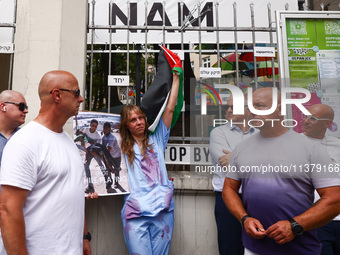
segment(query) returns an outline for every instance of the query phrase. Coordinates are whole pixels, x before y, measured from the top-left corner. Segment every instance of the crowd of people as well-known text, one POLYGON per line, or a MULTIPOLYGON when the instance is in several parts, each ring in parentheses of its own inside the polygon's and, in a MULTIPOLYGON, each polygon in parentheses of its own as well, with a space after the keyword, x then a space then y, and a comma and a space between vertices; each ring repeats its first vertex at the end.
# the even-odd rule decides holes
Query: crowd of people
MULTIPOLYGON (((107 189, 118 186, 122 155, 127 167, 130 193, 125 196, 121 216, 124 237, 129 254, 168 254, 174 226, 174 183, 168 179, 164 157, 164 152, 168 142, 174 109, 176 105, 180 78, 174 72, 171 90, 165 110, 155 132, 149 132, 145 113, 136 105, 127 105, 122 109, 120 127, 121 145, 111 132, 110 122, 104 122, 102 137, 97 131, 98 121, 93 119, 88 128, 77 131, 77 139, 85 154, 85 161, 81 157, 73 139, 62 128, 69 118, 78 114, 80 105, 84 100, 80 92, 78 82, 74 75, 66 71, 50 71, 42 77, 38 90, 41 106, 38 116, 22 128, 28 109, 24 96, 19 92, 7 90, 0 93, 0 149, 1 169, 0 176, 1 192, 0 196, 1 234, 0 254, 91 254, 91 234, 87 231, 84 208, 83 174, 85 170, 88 186, 85 191, 91 199, 98 197, 91 178, 90 165, 93 159, 101 166, 107 189)), ((311 115, 303 115, 303 133, 299 134, 276 122, 266 120, 283 120, 279 100, 276 108, 270 115, 255 115, 249 111, 246 103, 242 115, 233 114, 233 98, 231 95, 226 106, 226 117, 228 121, 233 120, 234 125, 227 124, 212 129, 209 147, 213 165, 232 166, 238 171, 216 172, 213 178, 213 186, 215 194, 215 214, 219 254, 237 255, 302 254, 307 255, 328 254, 340 254, 339 220, 340 208, 340 184, 339 171, 330 171, 331 166, 340 164, 340 139, 326 135, 327 128, 333 124, 334 112, 330 106, 322 104, 313 105, 308 109, 311 115), (259 169, 291 166, 292 171, 266 171, 258 172, 240 171, 245 166, 255 166, 259 169), (253 119, 254 127, 246 124, 249 118, 253 119), (319 171, 311 170, 310 166, 320 166, 319 171)), ((255 91, 252 96, 254 108, 260 110, 270 109, 272 105, 273 88, 262 88, 255 91)))

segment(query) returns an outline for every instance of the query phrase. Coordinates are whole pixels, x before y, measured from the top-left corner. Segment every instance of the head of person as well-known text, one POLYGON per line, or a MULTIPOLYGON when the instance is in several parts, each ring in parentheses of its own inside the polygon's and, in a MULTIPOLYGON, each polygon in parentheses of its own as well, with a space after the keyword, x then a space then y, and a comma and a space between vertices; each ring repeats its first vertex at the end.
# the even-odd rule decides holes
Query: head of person
POLYGON ((122 137, 129 138, 133 138, 134 140, 141 139, 147 135, 148 133, 148 125, 146 120, 146 116, 139 106, 133 105, 128 105, 122 108, 120 115, 121 115, 120 132, 122 137))
POLYGON ((85 99, 80 95, 80 91, 78 82, 75 76, 69 72, 61 70, 55 70, 46 73, 42 78, 40 82, 38 91, 41 102, 41 106, 40 113, 50 111, 57 113, 61 117, 68 119, 69 117, 77 115, 79 110, 80 105, 85 99))
POLYGON ((330 106, 323 104, 315 104, 308 108, 308 111, 312 114, 310 115, 302 115, 303 121, 302 129, 303 127, 303 133, 307 136, 315 138, 321 139, 324 137, 327 130, 332 124, 334 117, 334 111, 330 106))
POLYGON ((132 164, 135 155, 133 149, 134 143, 138 140, 142 145, 141 151, 143 156, 145 156, 146 148, 150 146, 148 143, 149 137, 149 132, 148 128, 149 126, 146 120, 146 116, 139 106, 133 105, 127 105, 123 107, 120 114, 121 120, 119 129, 122 140, 121 143, 121 150, 127 154, 130 163, 132 164))
POLYGON ((90 123, 90 132, 93 133, 97 130, 98 125, 98 121, 96 119, 92 119, 90 123))
MULTIPOLYGON (((277 104, 273 112, 269 114, 265 115, 256 114, 252 113, 251 116, 252 121, 251 124, 256 127, 260 130, 271 128, 276 128, 281 127, 281 121, 285 117, 281 115, 281 95, 279 90, 277 90, 277 104), (270 121, 274 119, 278 120, 280 121, 270 121)), ((252 96, 252 101, 253 107, 257 110, 262 111, 271 109, 273 105, 273 94, 274 92, 272 87, 268 87, 264 88, 257 89, 252 96)))
POLYGON ((107 136, 110 134, 111 130, 111 124, 109 122, 105 122, 103 126, 103 133, 107 136))
POLYGON ((24 96, 20 93, 16 91, 10 90, 6 90, 0 93, 0 111, 1 115, 4 119, 0 121, 5 121, 6 123, 14 128, 15 128, 25 123, 26 114, 28 113, 28 107, 25 100, 24 96))
POLYGON ((240 115, 234 115, 233 112, 233 96, 231 95, 228 99, 226 106, 226 118, 228 121, 229 122, 231 121, 240 123, 244 121, 244 119, 246 124, 248 119, 249 119, 250 113, 250 112, 247 106, 247 96, 245 93, 244 97, 245 103, 244 110, 244 114, 240 115))

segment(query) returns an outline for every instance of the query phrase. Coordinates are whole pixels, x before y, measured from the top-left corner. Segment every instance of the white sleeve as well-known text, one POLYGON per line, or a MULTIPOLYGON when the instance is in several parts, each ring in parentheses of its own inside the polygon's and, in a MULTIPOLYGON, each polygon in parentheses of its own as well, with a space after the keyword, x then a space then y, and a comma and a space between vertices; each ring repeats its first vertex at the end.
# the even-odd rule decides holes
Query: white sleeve
POLYGON ((226 154, 221 150, 224 149, 230 151, 231 151, 231 149, 227 140, 221 128, 214 128, 211 132, 210 136, 209 147, 209 152, 212 159, 212 162, 216 162, 216 163, 220 162, 217 160, 222 156, 226 154))
POLYGON ((29 147, 23 144, 16 142, 12 139, 8 141, 5 147, 2 159, 1 172, 0 177, 0 181, 1 185, 9 185, 28 190, 32 190, 37 180, 37 172, 38 170, 36 162, 36 158, 34 154, 29 147))

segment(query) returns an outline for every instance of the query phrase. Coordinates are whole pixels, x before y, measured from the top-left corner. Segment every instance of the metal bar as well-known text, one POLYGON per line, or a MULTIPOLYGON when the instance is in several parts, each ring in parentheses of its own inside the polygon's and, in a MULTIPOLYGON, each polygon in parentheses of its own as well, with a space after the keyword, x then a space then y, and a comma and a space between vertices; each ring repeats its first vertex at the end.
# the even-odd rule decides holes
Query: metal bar
MULTIPOLYGON (((5 28, 11 27, 15 28, 16 27, 16 23, 0 23, 0 27, 7 27, 5 28)), ((16 0, 15 3, 15 8, 16 8, 17 4, 16 0)), ((15 10, 17 9, 15 9, 13 9, 15 10)))
MULTIPOLYGON (((145 92, 146 92, 148 88, 147 83, 147 59, 148 55, 146 54, 148 54, 147 47, 147 33, 148 35, 147 31, 149 30, 145 30, 145 73, 144 86, 145 92)), ((147 8, 148 4, 147 0, 145 2, 145 22, 147 28, 147 8)))
MULTIPOLYGON (((237 33, 235 30, 234 35, 235 48, 236 66, 236 84, 239 88, 239 67, 238 50, 238 40, 237 33)), ((237 5, 235 1, 233 4, 234 23, 234 27, 237 27, 237 5)))
MULTIPOLYGON (((94 33, 95 29, 92 29, 91 32, 91 47, 90 64, 90 85, 89 102, 89 111, 93 110, 92 109, 92 96, 93 78, 93 53, 94 37, 94 33)), ((94 27, 94 20, 95 14, 94 16, 95 11, 95 7, 96 1, 94 0, 92 2, 92 19, 91 23, 94 27)))
MULTIPOLYGON (((14 53, 11 53, 10 56, 9 77, 8 80, 8 90, 11 90, 12 88, 12 81, 13 63, 14 53)), ((17 2, 18 1, 14 0, 14 10, 13 17, 14 25, 12 31, 12 42, 14 47, 14 41, 15 33, 16 25, 15 27, 17 15, 16 14, 17 6, 17 2)))
MULTIPOLYGON (((198 30, 199 44, 199 64, 200 68, 202 65, 202 55, 201 51, 202 49, 201 34, 201 30, 198 30)), ((200 82, 200 98, 201 110, 202 108, 203 98, 202 85, 202 79, 201 77, 199 78, 200 82)), ((201 137, 203 137, 204 133, 203 122, 204 124, 202 112, 200 115, 201 137)), ((199 24, 199 28, 201 28, 201 19, 199 16, 198 20, 199 24)), ((201 3, 199 3, 198 6, 198 13, 200 13, 201 3)))
MULTIPOLYGON (((276 83, 275 70, 274 58, 271 58, 272 67, 272 71, 273 75, 272 74, 273 87, 276 87, 276 83)), ((271 4, 269 3, 267 4, 268 12, 268 19, 269 27, 272 27, 273 22, 272 24, 271 8, 271 4)), ((270 42, 270 46, 272 47, 274 46, 273 41, 273 37, 272 33, 269 33, 270 42)))
MULTIPOLYGON (((111 48, 112 40, 112 31, 110 28, 109 33, 109 56, 108 75, 111 75, 111 60, 112 46, 111 48)), ((111 101, 111 86, 108 86, 108 103, 107 101, 108 109, 108 113, 110 113, 111 101)), ((112 0, 110 0, 109 7, 109 19, 111 22, 112 18, 112 0)))
POLYGON ((169 141, 208 141, 211 139, 208 137, 183 137, 185 138, 178 136, 171 136, 170 138, 169 136, 169 141))
MULTIPOLYGON (((182 112, 182 135, 181 137, 183 142, 182 143, 184 144, 185 132, 185 112, 186 111, 182 112)), ((184 51, 184 35, 182 30, 181 33, 181 50, 184 51)), ((181 0, 180 6, 181 14, 181 18, 182 22, 181 22, 183 25, 183 1, 181 0)), ((182 168, 183 172, 185 170, 185 166, 183 165, 182 164, 182 168)), ((184 60, 182 60, 182 66, 183 68, 184 66, 184 60)), ((182 91, 184 97, 184 85, 182 91)), ((183 106, 185 110, 185 100, 183 106)), ((183 75, 185 71, 184 68, 183 69, 183 75)), ((184 74, 183 77, 184 79, 184 74)))
POLYGON ((162 12, 163 24, 162 28, 163 38, 163 45, 165 45, 165 32, 166 34, 165 25, 166 25, 165 22, 165 7, 166 3, 164 0, 162 3, 163 8, 162 12))
MULTIPOLYGON (((127 52, 126 50, 127 58, 127 68, 126 70, 128 76, 129 74, 129 64, 130 48, 129 46, 130 42, 130 28, 129 30, 130 24, 130 1, 128 0, 127 3, 128 18, 128 22, 127 39, 127 52)), ((129 86, 127 86, 126 89, 126 104, 129 104, 129 86)), ((122 89, 121 87, 120 89, 122 89)))
MULTIPOLYGON (((216 19, 216 29, 217 27, 216 34, 217 52, 217 59, 218 67, 221 67, 220 62, 220 40, 218 28, 219 26, 219 14, 218 10, 219 2, 217 2, 215 3, 216 19)), ((221 120, 222 116, 221 107, 222 107, 219 103, 219 117, 221 120)), ((221 83, 221 79, 219 78, 218 82, 221 83)), ((221 89, 218 89, 219 93, 221 93, 221 89)))
MULTIPOLYGON (((274 28, 270 29, 267 27, 236 27, 238 28, 232 27, 219 27, 219 31, 240 31, 249 32, 253 31, 270 32, 274 32, 277 30, 274 28)), ((137 30, 163 30, 163 28, 166 30, 180 30, 180 27, 172 26, 148 26, 144 25, 142 26, 132 25, 128 27, 131 31, 132 29, 137 30)), ((89 24, 88 29, 99 29, 97 30, 103 29, 107 30, 108 29, 117 29, 126 30, 128 26, 124 25, 90 25, 89 24)), ((215 32, 216 31, 216 27, 188 27, 183 30, 188 31, 211 31, 215 32)))
MULTIPOLYGON (((258 83, 257 78, 258 80, 257 73, 257 63, 255 55, 254 57, 254 75, 255 85, 255 89, 259 88, 258 87, 258 83)), ((255 27, 255 23, 254 10, 254 3, 252 3, 250 4, 251 14, 251 21, 252 27, 255 27)), ((255 36, 255 31, 252 31, 253 48, 253 51, 256 45, 255 36)))

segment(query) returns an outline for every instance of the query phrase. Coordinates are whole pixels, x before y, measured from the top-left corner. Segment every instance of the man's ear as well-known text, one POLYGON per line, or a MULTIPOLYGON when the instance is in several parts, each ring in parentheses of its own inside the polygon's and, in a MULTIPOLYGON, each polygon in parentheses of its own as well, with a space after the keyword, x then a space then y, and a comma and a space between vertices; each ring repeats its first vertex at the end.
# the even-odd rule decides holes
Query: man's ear
POLYGON ((54 89, 52 92, 52 95, 55 102, 57 102, 61 101, 61 94, 59 90, 58 89, 54 89))
POLYGON ((326 129, 327 129, 333 124, 333 120, 330 120, 326 121, 326 122, 325 126, 326 124, 326 129))
POLYGON ((1 102, 3 103, 0 103, 0 107, 1 111, 6 112, 6 108, 5 103, 1 102))
POLYGON ((278 115, 281 116, 281 103, 278 103, 276 111, 277 110, 278 111, 278 115))

